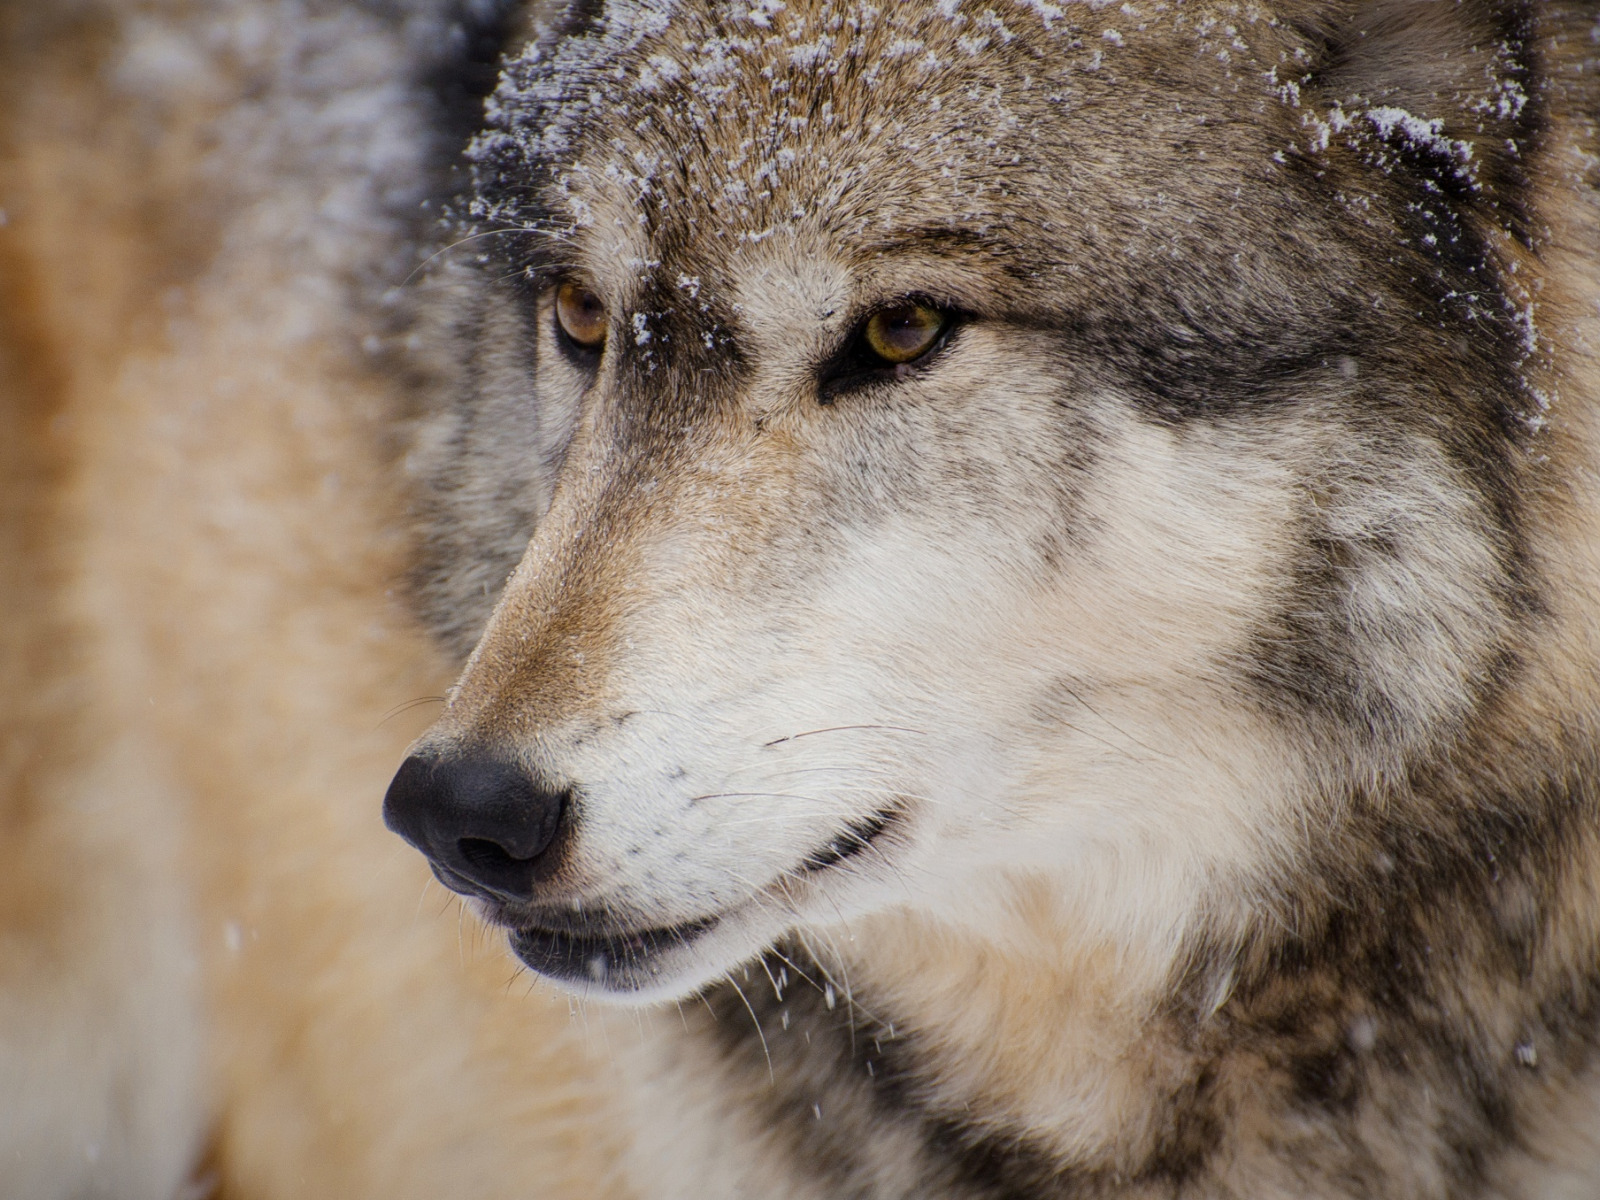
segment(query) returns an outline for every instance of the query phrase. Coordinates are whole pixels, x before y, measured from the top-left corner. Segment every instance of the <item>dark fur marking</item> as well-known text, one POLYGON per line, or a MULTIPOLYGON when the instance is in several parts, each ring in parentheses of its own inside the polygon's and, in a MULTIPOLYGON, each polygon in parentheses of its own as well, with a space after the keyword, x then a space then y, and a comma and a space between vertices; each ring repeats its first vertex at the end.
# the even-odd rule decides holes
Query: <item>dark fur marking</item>
MULTIPOLYGON (((1523 351, 1501 332, 1491 337, 1471 340, 1452 364, 1452 343, 1441 342, 1436 351, 1441 366, 1429 373, 1418 372, 1415 347, 1372 350, 1363 362, 1361 385, 1344 398, 1351 412, 1360 415, 1366 427, 1357 434, 1381 454, 1384 427, 1434 440, 1450 465, 1467 476, 1485 523, 1460 528, 1453 536, 1481 538, 1496 562, 1496 577, 1486 585, 1508 631, 1541 615, 1537 574, 1527 548, 1520 497, 1525 493, 1518 443, 1527 431, 1519 413, 1524 394, 1519 371, 1523 351)), ((1360 645, 1363 614, 1351 602, 1363 568, 1394 560, 1405 548, 1376 526, 1372 535, 1353 539, 1333 532, 1323 518, 1324 501, 1308 503, 1302 556, 1286 604, 1260 634, 1245 667, 1271 705, 1285 704, 1288 712, 1323 714, 1363 737, 1400 729, 1401 709, 1367 679, 1352 649, 1360 645)), ((1481 698, 1506 685, 1518 672, 1517 656, 1508 643, 1486 648, 1484 661, 1473 665, 1471 687, 1481 698)), ((1344 482, 1335 477, 1326 482, 1338 489, 1344 482)))
POLYGON ((1439 62, 1459 63, 1432 80, 1416 78, 1405 43, 1416 23, 1439 18, 1445 7, 1393 0, 1359 5, 1339 17, 1300 25, 1316 67, 1301 81, 1315 106, 1348 105, 1348 124, 1324 157, 1298 153, 1290 159, 1303 186, 1339 194, 1352 188, 1390 213, 1406 249, 1396 257, 1390 244, 1370 261, 1394 264, 1377 285, 1414 315, 1466 333, 1440 359, 1461 358, 1466 393, 1489 394, 1507 434, 1525 434, 1522 414, 1533 407, 1519 371, 1528 355, 1518 323, 1517 305, 1498 273, 1490 234, 1502 229, 1526 247, 1535 245, 1543 235, 1527 208, 1531 200, 1530 164, 1540 151, 1549 102, 1536 77, 1539 32, 1529 0, 1472 0, 1449 7, 1446 17, 1458 41, 1441 46, 1439 62), (1400 121, 1383 126, 1371 115, 1386 105, 1440 123, 1438 136, 1414 137, 1400 121), (1353 176, 1337 164, 1341 144, 1364 168, 1353 176), (1472 140, 1471 156, 1463 161, 1449 146, 1472 140))
POLYGON ((1299 914, 1300 937, 1285 939, 1241 977, 1221 1017, 1226 1039, 1255 1040, 1288 1071, 1296 1101, 1354 1138, 1369 1071, 1381 1071, 1390 1082, 1421 1080, 1437 1110, 1445 1166, 1469 1193, 1500 1148, 1517 1140, 1515 1093, 1534 1073, 1508 1044, 1498 1058, 1486 1061, 1471 1031, 1471 996, 1456 995, 1446 965, 1467 954, 1486 987, 1504 987, 1527 996, 1522 1044, 1566 1047, 1565 1070, 1575 1071, 1593 1049, 1600 992, 1587 976, 1575 992, 1531 993, 1536 968, 1549 976, 1551 947, 1539 931, 1553 917, 1547 906, 1561 886, 1560 847, 1597 818, 1593 782, 1575 778, 1547 780, 1514 798, 1466 788, 1449 767, 1418 774, 1413 784, 1420 796, 1432 797, 1432 824, 1396 823, 1381 800, 1351 800, 1351 820, 1339 838, 1372 846, 1381 869, 1362 871, 1350 849, 1322 855, 1330 908, 1299 914), (1504 942, 1503 886, 1513 887, 1519 933, 1510 947, 1504 942))
MULTIPOLYGON (((463 661, 477 641, 504 580, 517 564, 533 531, 535 517, 523 495, 537 464, 529 460, 496 480, 492 530, 459 527, 453 506, 458 482, 448 477, 432 481, 434 490, 420 494, 416 502, 424 515, 436 523, 434 538, 420 548, 406 577, 413 604, 435 635, 463 661), (482 587, 464 597, 456 583, 469 564, 482 587)), ((459 463, 483 452, 482 437, 504 433, 493 417, 485 415, 485 370, 478 357, 468 355, 458 363, 457 394, 451 397, 456 420, 448 433, 448 456, 459 463)), ((465 344, 478 343, 485 317, 478 307, 455 315, 465 344)), ((530 373, 537 364, 537 343, 528 324, 534 316, 530 309, 519 307, 527 335, 523 351, 530 373)))
MULTIPOLYGON (((1338 341, 1329 335, 1333 323, 1318 320, 1317 331, 1287 330, 1275 336, 1241 335, 1230 313, 1206 322, 1136 323, 1096 326, 1084 338, 1128 383, 1129 391, 1143 413, 1166 424, 1234 416, 1264 404, 1286 402, 1303 394, 1305 381, 1326 372, 1327 364, 1343 350, 1346 333, 1341 328, 1338 341)), ((1166 306, 1150 300, 1150 308, 1158 312, 1166 306)))
POLYGON ((915 1036, 896 1031, 835 992, 831 1009, 822 971, 799 950, 786 946, 742 973, 740 983, 715 985, 704 994, 711 1019, 696 1019, 690 1035, 709 1040, 728 1069, 739 1076, 739 1091, 756 1094, 766 1113, 763 1124, 781 1135, 795 1170, 826 1180, 828 1195, 890 1200, 868 1183, 878 1174, 871 1155, 907 1142, 916 1147, 916 1166, 894 1200, 918 1200, 931 1195, 969 1200, 1068 1200, 1119 1195, 1132 1185, 1164 1195, 1201 1173, 1222 1139, 1222 1123, 1213 1109, 1214 1076, 1205 1069, 1173 1098, 1170 1122, 1144 1163, 1130 1173, 1090 1170, 1061 1159, 1023 1133, 965 1121, 959 1114, 929 1106, 915 1036), (771 981, 787 979, 781 995, 771 981))

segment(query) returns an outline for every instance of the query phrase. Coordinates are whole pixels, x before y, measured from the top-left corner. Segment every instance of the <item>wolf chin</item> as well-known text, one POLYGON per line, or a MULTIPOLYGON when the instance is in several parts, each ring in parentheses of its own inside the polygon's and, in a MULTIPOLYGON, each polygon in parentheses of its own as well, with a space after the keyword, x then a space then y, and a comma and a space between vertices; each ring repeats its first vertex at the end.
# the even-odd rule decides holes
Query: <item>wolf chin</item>
MULTIPOLYGON (((242 321, 221 299, 265 293, 296 331, 324 312, 342 334, 250 330, 206 353, 169 333, 163 363, 275 360, 323 382, 312 399, 264 400, 193 453, 274 483, 150 502, 146 531, 190 510, 197 531, 259 513, 255 542, 322 548, 208 562, 179 577, 193 611, 259 614, 188 633, 267 688, 324 772, 295 773, 240 731, 221 770, 183 772, 192 729, 139 725, 175 759, 202 854, 191 906, 214 1034, 210 1169, 228 1195, 292 1195, 306 1168, 337 1195, 476 1194, 988 1200, 1592 1196, 1600 1186, 1600 12, 1580 0, 955 1, 882 7, 848 0, 609 0, 593 3, 306 11, 324 32, 294 76, 263 71, 236 110, 308 184, 303 208, 228 209, 193 310, 205 329, 242 321), (570 1024, 474 975, 414 928, 415 872, 328 795, 376 776, 304 688, 377 694, 460 670, 387 789, 384 817, 532 972, 583 1009, 570 1024), (324 291, 227 258, 288 244, 286 212, 332 221, 337 238, 302 260, 324 291), (303 112, 340 113, 367 156, 302 154, 303 112), (249 848, 226 789, 242 775, 262 798, 249 848), (259 968, 242 911, 285 932, 259 968), (364 612, 395 631, 352 646, 339 623, 364 612), (291 1120, 292 1096, 316 1096, 327 1138, 291 1120), (286 595, 329 627, 258 615, 286 595), (365 346, 306 366, 299 345, 365 346), (387 179, 337 208, 335 182, 387 179), (291 969, 320 986, 268 1002, 291 969)), ((114 383, 180 413, 166 371, 114 383)), ((247 732, 270 718, 230 698, 216 720, 247 732)), ((166 685, 187 696, 219 673, 209 657, 166 685)))

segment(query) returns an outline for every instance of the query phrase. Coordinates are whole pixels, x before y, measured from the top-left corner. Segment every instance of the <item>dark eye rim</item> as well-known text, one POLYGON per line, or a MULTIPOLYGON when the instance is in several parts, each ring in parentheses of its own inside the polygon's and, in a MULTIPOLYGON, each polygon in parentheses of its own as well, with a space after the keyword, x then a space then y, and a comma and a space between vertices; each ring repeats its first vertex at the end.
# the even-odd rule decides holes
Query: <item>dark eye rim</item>
POLYGON ((609 339, 605 338, 598 345, 590 347, 576 341, 566 330, 561 320, 557 299, 560 288, 568 284, 576 285, 590 291, 582 280, 569 277, 558 277, 549 281, 547 288, 550 307, 549 320, 557 346, 574 365, 591 372, 598 367, 609 339))
POLYGON ((942 353, 972 317, 959 308, 922 294, 911 294, 876 306, 861 315, 833 354, 817 368, 819 402, 830 405, 838 396, 874 385, 899 381, 909 373, 921 373, 942 353), (890 362, 872 350, 865 337, 868 322, 879 313, 908 306, 924 306, 937 312, 945 319, 942 328, 929 347, 916 357, 901 363, 890 362))

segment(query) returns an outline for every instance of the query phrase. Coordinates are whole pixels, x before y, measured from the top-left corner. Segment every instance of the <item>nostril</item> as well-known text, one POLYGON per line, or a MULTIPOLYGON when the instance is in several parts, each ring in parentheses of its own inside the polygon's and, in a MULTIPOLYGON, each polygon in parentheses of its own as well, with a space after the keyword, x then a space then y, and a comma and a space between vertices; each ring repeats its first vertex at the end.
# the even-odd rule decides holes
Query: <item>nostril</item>
POLYGON ((455 848, 460 861, 467 865, 467 877, 502 898, 522 900, 531 898, 537 854, 523 858, 516 857, 497 841, 476 837, 457 838, 455 848))
POLYGON ((403 763, 390 786, 383 805, 386 824, 426 855, 442 882, 462 893, 516 901, 531 900, 541 873, 549 875, 560 858, 550 853, 567 807, 568 790, 548 788, 517 763, 486 754, 464 753, 434 757, 414 755, 403 763))
POLYGON ((481 871, 497 873, 508 870, 516 870, 530 866, 537 856, 526 858, 515 858, 497 843, 489 840, 469 837, 457 840, 457 848, 462 858, 481 871))

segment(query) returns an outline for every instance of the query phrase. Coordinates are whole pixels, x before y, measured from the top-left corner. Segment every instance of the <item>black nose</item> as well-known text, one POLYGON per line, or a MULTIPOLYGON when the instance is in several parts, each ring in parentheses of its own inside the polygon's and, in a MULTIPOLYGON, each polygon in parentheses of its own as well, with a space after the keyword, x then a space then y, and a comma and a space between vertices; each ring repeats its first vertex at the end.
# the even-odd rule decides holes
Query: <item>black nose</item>
POLYGON ((427 856, 439 880, 458 893, 502 900, 525 901, 532 898, 540 860, 556 837, 567 795, 538 786, 522 767, 484 754, 433 758, 413 755, 401 765, 384 797, 384 823, 427 856))

